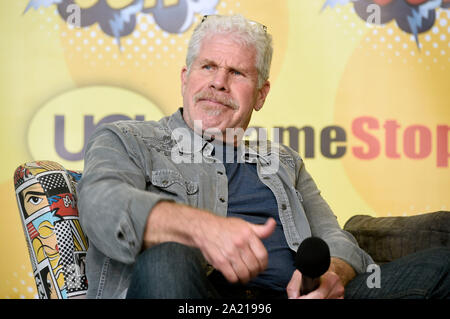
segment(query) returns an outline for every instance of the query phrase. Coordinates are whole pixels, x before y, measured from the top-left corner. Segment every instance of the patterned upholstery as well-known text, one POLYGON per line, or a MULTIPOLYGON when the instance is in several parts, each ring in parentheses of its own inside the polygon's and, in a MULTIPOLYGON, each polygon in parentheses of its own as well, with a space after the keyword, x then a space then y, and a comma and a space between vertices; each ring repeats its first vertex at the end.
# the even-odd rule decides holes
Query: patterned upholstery
POLYGON ((39 299, 53 299, 84 298, 87 290, 87 280, 85 274, 85 259, 88 246, 88 240, 81 228, 78 217, 76 185, 81 177, 81 173, 67 170, 57 163, 49 161, 36 161, 23 164, 16 169, 14 176, 14 182, 17 202, 18 204, 38 293, 39 299))

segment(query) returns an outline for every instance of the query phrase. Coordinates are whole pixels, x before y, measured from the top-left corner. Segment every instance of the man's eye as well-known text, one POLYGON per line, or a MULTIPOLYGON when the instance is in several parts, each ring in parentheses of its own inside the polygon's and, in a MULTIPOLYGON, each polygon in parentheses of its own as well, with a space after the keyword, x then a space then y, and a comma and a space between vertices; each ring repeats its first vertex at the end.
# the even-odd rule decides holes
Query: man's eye
POLYGON ((212 69, 212 66, 210 65, 205 65, 204 64, 203 69, 208 70, 212 69))
POLYGON ((236 70, 233 70, 232 73, 234 75, 242 75, 242 73, 236 70))
POLYGON ((32 204, 33 205, 37 205, 41 203, 43 199, 39 197, 35 196, 31 196, 28 200, 28 202, 32 204))

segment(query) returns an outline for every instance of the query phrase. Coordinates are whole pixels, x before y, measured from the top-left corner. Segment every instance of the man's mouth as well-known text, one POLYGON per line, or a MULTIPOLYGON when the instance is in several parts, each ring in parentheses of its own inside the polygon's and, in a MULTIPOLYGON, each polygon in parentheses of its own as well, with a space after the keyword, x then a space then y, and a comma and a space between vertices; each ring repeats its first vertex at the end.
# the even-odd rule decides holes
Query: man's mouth
POLYGON ((226 97, 219 97, 209 93, 198 93, 198 94, 194 96, 194 101, 195 103, 200 102, 205 102, 212 105, 220 106, 224 106, 230 108, 234 110, 238 109, 238 105, 232 98, 226 97))
POLYGON ((202 102, 206 102, 210 104, 222 106, 230 107, 230 106, 221 101, 217 100, 209 99, 200 99, 197 101, 202 102))

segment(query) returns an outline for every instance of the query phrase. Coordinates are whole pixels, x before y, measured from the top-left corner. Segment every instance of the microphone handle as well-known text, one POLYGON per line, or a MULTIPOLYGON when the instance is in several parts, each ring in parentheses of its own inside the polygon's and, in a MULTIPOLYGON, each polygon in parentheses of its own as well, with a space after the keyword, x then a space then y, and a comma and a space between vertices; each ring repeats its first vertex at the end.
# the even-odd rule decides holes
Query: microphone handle
POLYGON ((320 277, 314 278, 302 275, 302 282, 300 291, 301 295, 304 295, 309 293, 315 290, 319 287, 320 283, 320 277))

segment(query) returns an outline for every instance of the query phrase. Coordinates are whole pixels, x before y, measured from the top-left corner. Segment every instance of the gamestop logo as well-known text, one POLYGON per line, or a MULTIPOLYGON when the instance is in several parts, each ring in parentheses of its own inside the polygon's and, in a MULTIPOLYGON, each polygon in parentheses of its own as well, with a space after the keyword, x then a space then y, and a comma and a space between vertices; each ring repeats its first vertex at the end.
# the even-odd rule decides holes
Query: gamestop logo
POLYGON ((355 119, 352 124, 352 131, 353 135, 364 143, 367 147, 357 146, 352 148, 353 155, 358 158, 365 160, 373 159, 379 156, 381 152, 381 143, 373 133, 381 130, 384 134, 384 154, 389 158, 394 159, 398 159, 404 156, 411 159, 423 159, 429 157, 432 152, 433 142, 433 135, 436 142, 436 167, 448 167, 449 152, 448 145, 448 137, 450 130, 450 126, 444 124, 431 128, 424 125, 410 125, 403 128, 397 120, 386 120, 382 125, 377 118, 366 116, 355 119), (400 144, 400 139, 404 142, 400 144))
MULTIPOLYGON (((389 159, 398 159, 405 158, 415 160, 425 159, 431 156, 433 145, 436 145, 436 158, 435 162, 437 167, 448 167, 449 154, 448 141, 450 126, 446 125, 437 125, 433 130, 424 125, 410 125, 403 128, 398 120, 386 120, 382 123, 378 118, 367 116, 362 116, 352 120, 351 132, 356 142, 354 146, 347 146, 347 131, 342 127, 334 125, 325 127, 320 131, 320 153, 324 158, 337 159, 346 155, 349 148, 354 157, 361 160, 373 160, 382 155, 389 159), (381 139, 377 136, 381 134, 381 139), (433 135, 435 140, 433 144, 433 135)), ((104 117, 95 122, 93 115, 84 115, 81 134, 84 138, 81 149, 75 152, 69 151, 66 145, 68 137, 66 135, 66 117, 62 115, 54 115, 54 144, 57 155, 61 158, 68 161, 78 161, 83 160, 84 152, 88 139, 97 127, 103 124, 121 120, 132 120, 145 121, 145 115, 137 115, 133 117, 119 114, 112 114, 104 117)), ((285 143, 298 152, 302 153, 300 139, 301 132, 304 137, 303 143, 304 147, 303 158, 316 158, 315 143, 315 128, 311 126, 304 126, 300 128, 292 127, 273 127, 273 137, 276 142, 285 143), (289 136, 289 141, 282 141, 287 132, 289 136)), ((264 137, 264 128, 258 127, 249 127, 248 132, 256 131, 259 139, 264 137)))
POLYGON ((448 162, 450 155, 448 146, 450 126, 442 124, 431 127, 417 124, 411 125, 402 125, 400 121, 391 119, 383 120, 370 116, 361 116, 354 119, 351 123, 351 146, 346 144, 350 144, 347 131, 344 127, 335 125, 327 126, 320 130, 320 133, 316 134, 316 128, 307 125, 300 128, 292 126, 288 127, 274 127, 272 135, 274 140, 288 145, 299 153, 305 158, 314 158, 318 155, 315 148, 317 135, 320 139, 320 153, 324 158, 337 159, 347 155, 349 151, 354 158, 362 160, 374 160, 383 155, 389 159, 405 159, 420 160, 432 156, 433 144, 436 149, 436 157, 435 162, 437 167, 448 167, 448 162), (299 139, 303 135, 303 140, 299 139))

